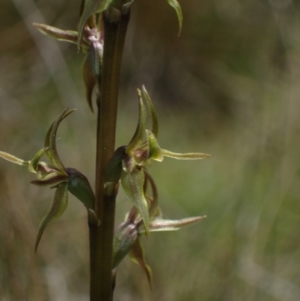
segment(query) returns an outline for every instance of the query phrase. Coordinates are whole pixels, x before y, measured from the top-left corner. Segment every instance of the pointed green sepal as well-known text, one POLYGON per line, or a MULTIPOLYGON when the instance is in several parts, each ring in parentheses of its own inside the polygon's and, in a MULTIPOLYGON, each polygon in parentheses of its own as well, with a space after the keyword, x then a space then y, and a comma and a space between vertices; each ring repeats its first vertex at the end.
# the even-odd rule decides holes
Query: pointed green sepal
POLYGON ((142 98, 146 101, 147 104, 151 115, 152 123, 152 132, 157 139, 159 129, 158 120, 157 114, 151 99, 145 87, 146 86, 142 86, 141 94, 142 98))
POLYGON ((90 209, 94 210, 95 204, 95 197, 92 189, 88 180, 82 173, 77 170, 73 168, 66 168, 66 171, 68 175, 68 190, 89 209, 90 209))
POLYGON ((140 214, 144 224, 147 233, 148 233, 150 220, 149 219, 149 213, 148 204, 144 194, 144 185, 145 179, 144 170, 136 168, 130 173, 122 171, 121 182, 122 186, 125 193, 130 200, 138 210, 140 214))
POLYGON ((135 133, 134 134, 130 142, 127 147, 126 151, 128 155, 131 155, 134 150, 142 144, 144 137, 145 130, 146 116, 146 109, 143 100, 141 96, 141 92, 138 88, 139 104, 139 117, 138 122, 135 133))
POLYGON ((182 28, 183 19, 181 7, 178 1, 176 0, 167 0, 168 4, 175 9, 178 20, 179 26, 178 36, 180 36, 182 28))
POLYGON ((45 141, 46 154, 52 164, 59 170, 63 173, 64 173, 64 167, 61 161, 57 152, 56 143, 56 136, 59 124, 64 119, 69 115, 75 111, 75 109, 72 109, 66 108, 55 122, 52 124, 47 133, 45 141))
POLYGON ((119 225, 119 226, 115 232, 113 240, 113 269, 117 267, 128 253, 129 253, 137 238, 137 232, 136 225, 133 224, 129 222, 123 222, 123 223, 119 225))
POLYGON ((140 265, 143 269, 146 275, 151 289, 152 289, 152 273, 151 269, 147 264, 145 260, 145 256, 144 251, 139 238, 135 241, 135 242, 131 249, 130 256, 132 260, 140 265))
POLYGON ((35 251, 36 253, 41 238, 44 231, 47 225, 52 221, 58 218, 62 215, 66 208, 68 203, 67 184, 68 183, 62 183, 57 186, 57 188, 55 194, 53 203, 51 208, 47 215, 43 218, 40 224, 35 244, 35 251))

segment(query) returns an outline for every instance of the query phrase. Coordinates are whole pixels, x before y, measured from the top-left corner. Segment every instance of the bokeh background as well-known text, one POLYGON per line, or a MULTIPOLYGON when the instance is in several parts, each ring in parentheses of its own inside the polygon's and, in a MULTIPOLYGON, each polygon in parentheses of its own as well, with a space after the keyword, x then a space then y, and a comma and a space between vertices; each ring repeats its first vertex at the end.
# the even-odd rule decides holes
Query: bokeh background
MULTIPOLYGON (((178 26, 175 14, 166 1, 152 0, 137 0, 134 6, 124 54, 118 125, 118 145, 126 144, 133 133, 137 119, 137 100, 134 89, 145 84, 156 106, 160 120, 160 145, 174 151, 199 151, 213 154, 212 158, 197 162, 183 162, 166 159, 162 164, 154 163, 150 170, 158 185, 160 203, 166 218, 179 218, 197 215, 207 215, 207 220, 174 233, 154 234, 144 241, 147 260, 153 271, 154 281, 152 293, 140 267, 127 259, 121 264, 118 275, 115 299, 122 301, 154 300, 169 301, 298 301, 300 297, 300 101, 300 8, 297 0, 195 0, 181 1, 184 17, 182 36, 177 38, 178 26)), ((65 165, 79 169, 94 183, 95 129, 95 115, 91 114, 85 102, 80 68, 83 55, 78 53, 75 46, 57 42, 38 33, 31 24, 35 22, 45 23, 66 29, 76 29, 80 1, 35 0, 0 0, 0 149, 25 159, 31 158, 42 146, 47 129, 66 106, 79 108, 60 126, 58 148, 65 165)), ((34 255, 34 243, 39 222, 52 204, 53 191, 28 184, 33 178, 26 169, 1 160, 0 165, 0 301, 24 300, 41 301, 88 300, 89 279, 86 213, 82 205, 70 195, 68 209, 62 217, 46 229, 39 247, 38 253, 34 255)), ((118 201, 117 221, 121 221, 130 204, 121 192, 118 201)))

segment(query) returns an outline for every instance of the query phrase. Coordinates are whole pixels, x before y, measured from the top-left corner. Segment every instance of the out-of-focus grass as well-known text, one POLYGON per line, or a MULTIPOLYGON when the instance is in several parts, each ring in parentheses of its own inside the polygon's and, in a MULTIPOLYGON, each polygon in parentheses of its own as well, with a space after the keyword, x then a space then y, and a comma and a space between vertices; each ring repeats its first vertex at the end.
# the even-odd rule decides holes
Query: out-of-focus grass
MULTIPOLYGON (((118 125, 118 144, 126 144, 134 131, 137 113, 137 103, 134 89, 145 83, 157 107, 161 125, 159 143, 165 148, 176 151, 200 151, 212 153, 214 157, 198 162, 183 162, 166 159, 162 164, 154 163, 150 170, 158 185, 160 203, 166 218, 176 218, 205 214, 209 217, 199 224, 174 233, 154 234, 144 241, 147 260, 153 269, 154 285, 151 293, 140 268, 127 259, 121 265, 117 278, 116 300, 212 301, 217 300, 298 301, 300 293, 300 241, 298 231, 300 225, 299 140, 300 119, 299 90, 300 75, 299 8, 295 1, 206 1, 182 3, 185 18, 182 37, 178 39, 174 11, 159 1, 136 1, 125 52, 118 125)), ((0 52, 0 148, 28 160, 42 145, 48 127, 66 105, 79 109, 62 124, 59 133, 59 151, 66 165, 81 169, 93 182, 95 145, 95 116, 91 114, 83 100, 83 86, 80 80, 80 62, 83 55, 77 55, 75 47, 56 43, 34 32, 29 25, 35 21, 68 28, 75 28, 79 2, 76 8, 73 1, 2 1, 0 3, 0 52)), ((39 221, 52 203, 53 191, 28 185, 32 177, 24 169, 0 160, 0 300, 88 300, 88 257, 87 228, 84 208, 71 195, 69 207, 62 218, 48 227, 43 237, 37 254, 32 250, 39 221)), ((130 204, 121 192, 118 202, 118 222, 130 204)))

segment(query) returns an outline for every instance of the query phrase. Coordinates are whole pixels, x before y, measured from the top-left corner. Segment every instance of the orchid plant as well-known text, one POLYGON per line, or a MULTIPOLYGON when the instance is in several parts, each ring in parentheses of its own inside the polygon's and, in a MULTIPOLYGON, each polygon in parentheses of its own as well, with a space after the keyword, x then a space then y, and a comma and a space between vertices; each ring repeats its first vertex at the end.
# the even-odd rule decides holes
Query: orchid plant
MULTIPOLYGON (((52 124, 46 134, 44 145, 30 160, 23 160, 0 150, 0 157, 8 161, 28 168, 29 172, 33 173, 37 176, 31 183, 42 187, 46 186, 55 189, 55 193, 52 205, 49 211, 41 221, 37 234, 35 245, 36 252, 42 236, 49 223, 62 215, 68 204, 68 192, 74 195, 86 207, 90 234, 90 269, 91 273, 90 288, 90 301, 109 301, 113 299, 114 282, 119 264, 127 255, 142 267, 152 287, 152 272, 146 261, 140 237, 144 235, 148 238, 152 232, 163 231, 173 231, 202 220, 205 216, 190 217, 177 220, 165 219, 159 205, 157 188, 154 180, 148 171, 152 161, 162 162, 165 157, 181 160, 198 160, 212 156, 205 153, 176 153, 162 148, 158 142, 159 124, 155 107, 145 87, 137 90, 139 113, 136 130, 128 144, 115 148, 114 142, 115 136, 116 110, 121 59, 131 8, 134 1, 83 0, 78 31, 62 30, 52 26, 41 24, 34 24, 41 32, 56 39, 73 43, 86 54, 83 64, 82 74, 86 90, 86 97, 89 107, 93 111, 93 97, 95 93, 98 114, 97 130, 96 186, 94 192, 86 176, 76 169, 65 167, 57 151, 57 133, 60 123, 76 110, 66 108, 52 124), (120 185, 133 206, 125 215, 124 220, 114 230, 115 202, 120 185), (150 117, 151 128, 147 128, 147 117, 150 117)), ((179 22, 179 33, 182 26, 182 16, 179 3, 175 0, 167 1, 175 9, 179 22)))

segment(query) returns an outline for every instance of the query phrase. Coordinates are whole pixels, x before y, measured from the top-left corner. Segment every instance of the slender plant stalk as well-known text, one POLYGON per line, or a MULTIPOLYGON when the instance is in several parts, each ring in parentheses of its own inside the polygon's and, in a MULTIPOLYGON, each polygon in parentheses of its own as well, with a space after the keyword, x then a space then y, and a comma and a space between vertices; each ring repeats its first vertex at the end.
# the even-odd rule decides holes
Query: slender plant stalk
POLYGON ((104 29, 104 49, 101 82, 101 92, 98 98, 97 140, 96 171, 96 206, 95 210, 101 222, 100 227, 93 224, 89 224, 90 239, 90 301, 109 301, 113 300, 112 266, 112 249, 114 228, 115 206, 115 201, 118 187, 118 183, 113 183, 109 189, 105 188, 105 168, 114 151, 115 145, 115 136, 117 112, 120 73, 123 49, 130 14, 127 12, 120 16, 119 20, 111 20, 108 14, 103 13, 104 29))

